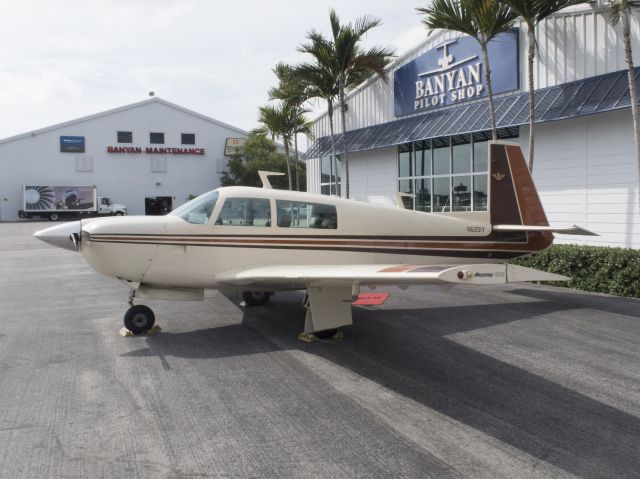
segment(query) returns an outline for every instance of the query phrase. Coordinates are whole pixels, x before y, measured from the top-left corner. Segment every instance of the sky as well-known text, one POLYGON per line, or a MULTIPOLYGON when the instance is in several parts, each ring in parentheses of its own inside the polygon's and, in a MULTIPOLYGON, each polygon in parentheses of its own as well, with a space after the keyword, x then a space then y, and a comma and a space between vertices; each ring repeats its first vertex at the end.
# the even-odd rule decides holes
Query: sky
POLYGON ((298 63, 306 58, 295 49, 303 42, 308 31, 315 29, 329 35, 329 8, 335 8, 342 22, 353 21, 362 15, 381 17, 382 25, 372 30, 364 40, 364 46, 390 46, 399 54, 414 47, 427 36, 415 8, 427 2, 399 0, 338 0, 331 2, 320 0, 225 1, 185 0, 72 0, 60 1, 22 0, 16 3, 5 0, 2 4, 3 25, 0 35, 0 139, 147 99, 150 91, 161 98, 245 130, 256 127, 258 107, 267 103, 267 90, 277 83, 271 69, 277 62, 298 63))

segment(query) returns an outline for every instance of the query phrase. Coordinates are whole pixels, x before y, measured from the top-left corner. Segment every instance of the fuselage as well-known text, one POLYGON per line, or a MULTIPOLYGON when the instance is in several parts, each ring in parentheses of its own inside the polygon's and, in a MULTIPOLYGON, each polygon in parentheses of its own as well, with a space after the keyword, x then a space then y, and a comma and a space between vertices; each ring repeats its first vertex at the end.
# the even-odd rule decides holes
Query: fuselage
POLYGON ((535 232, 493 232, 489 212, 426 213, 338 198, 290 191, 243 187, 228 187, 209 192, 164 217, 119 217, 82 220, 80 251, 92 267, 105 275, 150 285, 191 288, 217 288, 216 276, 220 273, 270 265, 408 264, 449 264, 498 262, 544 249, 552 243, 552 234, 535 232))

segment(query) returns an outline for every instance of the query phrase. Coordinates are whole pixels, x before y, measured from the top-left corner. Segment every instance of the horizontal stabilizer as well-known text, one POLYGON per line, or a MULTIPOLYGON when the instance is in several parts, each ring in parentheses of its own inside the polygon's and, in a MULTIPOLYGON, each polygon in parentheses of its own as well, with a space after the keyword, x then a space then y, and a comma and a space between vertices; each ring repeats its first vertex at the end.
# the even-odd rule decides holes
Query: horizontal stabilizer
POLYGON ((493 225, 493 231, 522 232, 551 232, 560 234, 575 235, 599 236, 599 235, 576 225, 569 227, 556 227, 548 226, 526 225, 493 225))

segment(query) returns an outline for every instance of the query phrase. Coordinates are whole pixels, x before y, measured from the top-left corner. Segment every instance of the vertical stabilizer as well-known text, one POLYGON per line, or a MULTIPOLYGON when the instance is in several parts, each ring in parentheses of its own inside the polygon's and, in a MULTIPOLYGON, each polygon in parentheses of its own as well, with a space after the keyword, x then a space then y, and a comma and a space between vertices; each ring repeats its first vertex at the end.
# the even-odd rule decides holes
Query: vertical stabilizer
POLYGON ((514 144, 499 142, 490 142, 490 217, 492 225, 519 225, 548 226, 548 222, 530 173, 528 169, 520 146, 514 144))

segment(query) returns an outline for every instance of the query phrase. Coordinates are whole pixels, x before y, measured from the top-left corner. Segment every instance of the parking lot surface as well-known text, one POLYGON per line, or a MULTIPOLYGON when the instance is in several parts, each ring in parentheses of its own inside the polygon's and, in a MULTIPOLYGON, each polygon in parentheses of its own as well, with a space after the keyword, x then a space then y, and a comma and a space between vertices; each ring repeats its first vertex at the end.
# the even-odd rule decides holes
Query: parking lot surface
POLYGON ((120 337, 128 290, 122 284, 91 271, 79 254, 51 247, 32 238, 32 232, 50 223, 0 223, 0 478, 59 477, 196 477, 421 477, 638 477, 640 473, 640 301, 531 285, 491 287, 417 287, 404 291, 382 287, 392 295, 383 307, 354 309, 354 326, 345 329, 344 341, 305 343, 297 340, 303 321, 302 293, 277 293, 268 307, 241 309, 236 294, 208 291, 204 303, 148 301, 163 331, 155 336, 120 337))

